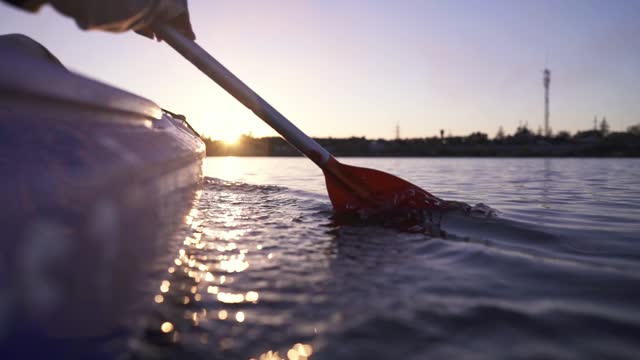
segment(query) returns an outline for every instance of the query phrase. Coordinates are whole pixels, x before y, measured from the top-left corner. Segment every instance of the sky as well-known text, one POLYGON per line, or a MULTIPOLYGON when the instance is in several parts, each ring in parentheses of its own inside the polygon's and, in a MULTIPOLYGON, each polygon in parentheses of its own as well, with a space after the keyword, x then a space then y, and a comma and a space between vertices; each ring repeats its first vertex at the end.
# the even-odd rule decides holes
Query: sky
MULTIPOLYGON (((423 137, 439 135, 440 129, 457 136, 481 130, 493 137, 501 125, 510 134, 523 122, 535 131, 544 121, 542 70, 551 68, 551 129, 574 131, 592 127, 594 117, 605 117, 615 132, 640 122, 640 0, 446 0, 190 0, 189 7, 197 42, 308 135, 316 137, 341 137, 394 138, 397 123, 402 137, 423 137)), ((47 6, 34 15, 0 3, 0 33, 23 33, 42 43, 71 70, 147 98, 172 111, 185 114, 197 131, 215 139, 232 139, 242 134, 271 137, 275 132, 164 43, 153 41, 131 32, 117 34, 80 30, 73 21, 47 6)))

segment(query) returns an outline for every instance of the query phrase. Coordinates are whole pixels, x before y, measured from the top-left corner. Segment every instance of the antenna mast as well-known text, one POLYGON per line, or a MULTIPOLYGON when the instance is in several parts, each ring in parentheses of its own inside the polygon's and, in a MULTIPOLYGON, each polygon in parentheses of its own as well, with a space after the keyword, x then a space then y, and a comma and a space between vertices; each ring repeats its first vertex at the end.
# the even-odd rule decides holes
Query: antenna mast
POLYGON ((545 110, 544 114, 545 126, 545 137, 551 137, 551 131, 549 127, 549 90, 551 78, 551 72, 547 67, 544 71, 544 77, 543 81, 545 92, 545 110))

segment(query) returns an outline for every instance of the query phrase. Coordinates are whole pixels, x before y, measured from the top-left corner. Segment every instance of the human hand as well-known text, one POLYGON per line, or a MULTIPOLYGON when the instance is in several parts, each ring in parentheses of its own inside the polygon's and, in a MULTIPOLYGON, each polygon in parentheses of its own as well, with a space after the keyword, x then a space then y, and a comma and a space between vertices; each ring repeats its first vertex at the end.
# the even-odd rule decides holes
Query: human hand
POLYGON ((187 3, 187 0, 160 0, 156 8, 154 18, 149 25, 134 31, 137 33, 152 39, 156 38, 159 41, 163 40, 153 31, 153 25, 168 23, 173 27, 191 40, 195 40, 195 36, 190 21, 187 3))
MULTIPOLYGON (((168 23, 190 39, 195 41, 195 36, 190 23, 187 0, 62 0, 48 0, 58 11, 75 19, 79 27, 86 30, 99 30, 113 32, 122 32, 130 30, 149 38, 161 40, 153 30, 154 25, 168 23)), ((46 0, 37 0, 43 3, 46 0)))

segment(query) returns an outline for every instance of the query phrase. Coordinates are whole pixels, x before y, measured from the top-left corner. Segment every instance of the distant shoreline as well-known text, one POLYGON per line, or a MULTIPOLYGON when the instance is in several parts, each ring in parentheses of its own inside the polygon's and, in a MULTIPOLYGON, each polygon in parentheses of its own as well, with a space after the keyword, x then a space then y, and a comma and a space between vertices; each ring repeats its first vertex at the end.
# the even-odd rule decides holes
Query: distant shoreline
MULTIPOLYGON (((640 158, 640 155, 598 155, 586 156, 576 155, 566 156, 526 155, 521 156, 495 155, 476 155, 458 155, 410 156, 400 155, 396 156, 388 155, 333 155, 337 158, 405 158, 403 159, 417 158, 488 158, 486 159, 495 158, 513 159, 524 158, 543 158, 566 159, 576 159, 580 158, 587 159, 636 159, 640 158)), ((215 155, 208 155, 205 157, 243 157, 266 158, 304 158, 303 154, 297 155, 225 155, 217 154, 215 155)))
MULTIPOLYGON (((534 134, 522 127, 516 134, 493 139, 482 133, 474 133, 465 137, 437 137, 389 140, 381 139, 367 139, 363 137, 339 138, 315 138, 317 142, 336 157, 384 157, 388 158, 407 157, 504 157, 508 158, 539 157, 574 158, 578 157, 591 158, 640 158, 640 132, 633 131, 610 133, 597 130, 591 130, 580 132, 572 136, 563 131, 554 137, 547 137, 534 134)), ((249 156, 272 157, 294 157, 302 155, 283 139, 279 137, 254 138, 250 136, 242 136, 236 143, 230 144, 218 140, 204 139, 208 156, 249 156)))

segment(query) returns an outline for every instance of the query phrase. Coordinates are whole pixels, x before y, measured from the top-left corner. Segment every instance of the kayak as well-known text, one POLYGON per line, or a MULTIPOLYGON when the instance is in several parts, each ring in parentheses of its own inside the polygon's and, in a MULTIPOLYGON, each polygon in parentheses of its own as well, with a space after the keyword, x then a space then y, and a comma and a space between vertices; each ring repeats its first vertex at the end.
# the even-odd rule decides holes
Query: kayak
POLYGON ((171 247, 196 199, 203 180, 202 165, 206 146, 184 118, 164 110, 149 100, 69 71, 59 64, 40 58, 3 50, 0 62, 0 234, 0 345, 14 344, 32 333, 51 338, 101 337, 130 326, 143 309, 153 300, 150 277, 167 268, 171 247))

